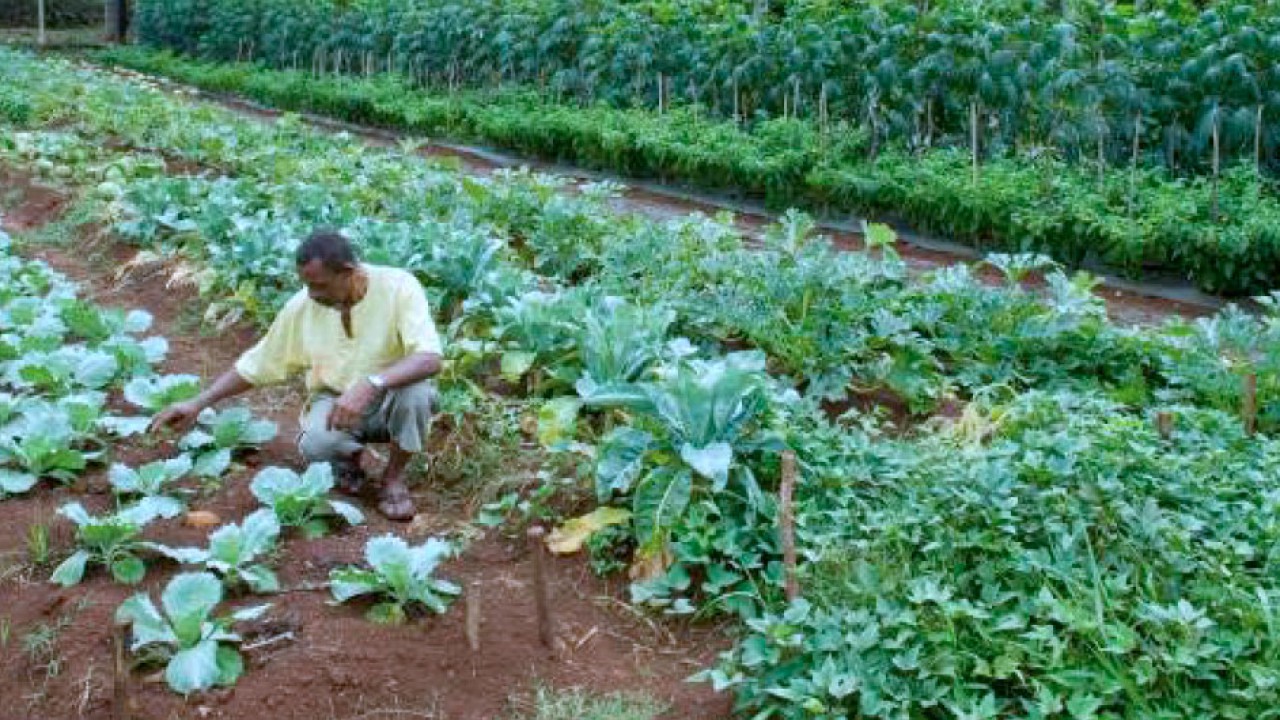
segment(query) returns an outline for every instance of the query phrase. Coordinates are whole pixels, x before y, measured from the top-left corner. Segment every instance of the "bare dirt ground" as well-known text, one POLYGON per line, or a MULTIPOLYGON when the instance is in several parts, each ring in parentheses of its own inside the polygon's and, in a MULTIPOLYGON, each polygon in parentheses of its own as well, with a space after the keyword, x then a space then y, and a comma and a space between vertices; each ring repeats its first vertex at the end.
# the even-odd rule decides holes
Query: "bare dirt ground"
MULTIPOLYGON (((512 699, 527 698, 535 683, 597 692, 642 691, 670 703, 668 718, 728 718, 731 700, 685 678, 710 662, 729 642, 717 629, 655 622, 624 605, 625 583, 597 579, 579 558, 555 558, 549 564, 550 585, 563 651, 555 654, 540 645, 531 592, 532 562, 526 543, 492 530, 474 540, 462 557, 446 563, 439 574, 479 593, 482 610, 480 650, 472 652, 465 637, 462 601, 442 616, 417 619, 402 627, 375 626, 362 618, 366 605, 330 606, 324 583, 331 568, 360 561, 366 539, 392 531, 414 542, 460 526, 464 519, 442 499, 448 489, 416 485, 415 496, 422 513, 409 525, 388 523, 367 506, 368 524, 312 541, 286 534, 275 563, 286 591, 270 598, 273 610, 246 631, 246 672, 234 688, 181 698, 144 668, 131 674, 131 700, 136 718, 358 718, 403 717, 472 720, 509 717, 512 699)), ((155 597, 178 566, 155 558, 140 588, 120 587, 97 569, 81 585, 65 590, 46 582, 53 566, 70 550, 72 530, 54 511, 72 499, 97 512, 111 504, 101 468, 70 487, 42 484, 26 496, 0 502, 0 707, 0 718, 112 718, 113 679, 112 616, 121 601, 141 588, 155 597), (53 558, 39 567, 29 561, 28 536, 37 523, 49 526, 53 558)), ((120 283, 114 273, 133 253, 92 227, 81 227, 65 245, 30 247, 27 251, 80 283, 85 295, 104 305, 146 309, 156 317, 153 332, 169 338, 170 352, 162 371, 195 373, 210 380, 254 340, 255 330, 242 326, 213 336, 199 330, 200 300, 188 289, 168 287, 163 273, 137 273, 120 283)), ((279 437, 250 458, 216 490, 197 496, 192 507, 235 522, 258 506, 247 486, 256 466, 299 466, 295 451, 297 390, 287 389, 248 396, 252 410, 279 423, 279 437)), ((19 173, 0 170, 0 207, 5 208, 4 228, 11 232, 31 231, 59 217, 68 199, 19 173)), ((137 464, 173 454, 171 438, 149 437, 116 448, 108 460, 137 464)), ((160 521, 147 529, 147 538, 173 545, 203 545, 209 530, 175 521, 160 521)), ((263 598, 232 598, 232 605, 258 604, 263 598)))

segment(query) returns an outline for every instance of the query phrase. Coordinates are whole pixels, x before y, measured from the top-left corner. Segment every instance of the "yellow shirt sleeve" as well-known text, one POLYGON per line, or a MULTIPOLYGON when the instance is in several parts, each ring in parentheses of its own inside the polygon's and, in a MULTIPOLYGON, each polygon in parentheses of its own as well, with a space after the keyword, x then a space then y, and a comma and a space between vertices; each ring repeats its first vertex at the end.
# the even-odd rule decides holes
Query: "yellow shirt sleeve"
POLYGON ((442 355, 442 345, 425 296, 425 292, 415 277, 409 273, 405 273, 404 279, 399 285, 396 298, 397 330, 406 356, 419 353, 429 353, 442 355))
POLYGON ((266 335, 253 347, 241 355, 235 364, 235 370, 241 377, 254 386, 268 385, 282 382, 294 374, 306 369, 307 362, 304 354, 300 312, 306 298, 304 291, 291 299, 273 321, 266 335))

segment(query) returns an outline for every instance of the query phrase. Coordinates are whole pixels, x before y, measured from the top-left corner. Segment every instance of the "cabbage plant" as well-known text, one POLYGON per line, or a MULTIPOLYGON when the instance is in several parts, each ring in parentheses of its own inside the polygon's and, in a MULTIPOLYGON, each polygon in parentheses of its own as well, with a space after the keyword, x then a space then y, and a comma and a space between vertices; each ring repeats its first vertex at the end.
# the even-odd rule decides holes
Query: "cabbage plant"
POLYGON ((110 514, 91 516, 79 502, 69 503, 59 508, 58 513, 69 519, 77 526, 76 537, 77 550, 54 570, 50 580, 65 587, 75 585, 81 582, 88 563, 100 564, 108 568, 116 581, 126 584, 136 584, 144 578, 147 568, 137 553, 151 546, 139 539, 141 529, 158 517, 172 517, 181 512, 181 505, 164 502, 171 499, 148 497, 126 508, 110 514))
POLYGON ((403 623, 411 609, 423 608, 438 614, 446 611, 450 601, 462 591, 457 584, 432 576, 438 564, 452 554, 451 545, 438 538, 430 538, 420 546, 410 546, 401 538, 389 534, 368 540, 365 551, 368 568, 353 567, 337 568, 330 573, 330 588, 336 604, 358 596, 375 595, 383 600, 368 610, 367 616, 371 621, 383 624, 403 623))
POLYGON ((170 404, 192 398, 199 392, 200 378, 194 375, 183 374, 136 378, 127 383, 124 388, 124 397, 129 403, 153 412, 158 412, 170 404))
POLYGON ((169 515, 175 515, 183 509, 183 502, 166 494, 168 486, 186 476, 192 470, 192 459, 184 454, 170 459, 160 460, 145 464, 135 469, 119 463, 113 464, 108 472, 108 478, 114 492, 121 496, 139 496, 152 499, 161 504, 169 515))
POLYGON ((316 463, 309 466, 305 472, 300 474, 286 468, 270 467, 262 469, 251 483, 251 490, 256 498, 264 505, 271 508, 282 527, 298 527, 306 537, 320 537, 328 531, 327 518, 337 515, 352 525, 362 524, 364 518, 362 512, 349 503, 328 498, 328 494, 334 484, 331 466, 327 463, 316 463))
POLYGON ((257 619, 271 606, 260 605, 238 610, 225 617, 213 617, 213 611, 222 600, 223 586, 211 573, 180 573, 169 582, 162 594, 159 609, 145 592, 134 595, 119 606, 115 615, 117 622, 128 623, 132 629, 131 652, 141 651, 166 662, 164 677, 170 688, 185 695, 214 687, 232 685, 244 671, 243 659, 234 645, 242 639, 230 629, 235 622, 257 619))
POLYGON ((249 409, 242 407, 233 407, 219 412, 207 408, 198 415, 199 426, 183 437, 179 443, 181 449, 194 453, 194 473, 201 477, 212 478, 220 477, 230 466, 235 451, 263 445, 273 439, 277 432, 276 423, 254 417, 249 409))
POLYGON ((264 593, 277 592, 280 588, 278 578, 272 570, 259 560, 275 549, 280 530, 280 525, 273 511, 264 507, 248 515, 241 523, 224 525, 210 534, 208 548, 172 548, 156 545, 156 550, 180 563, 201 565, 220 576, 229 589, 242 583, 255 592, 264 593))

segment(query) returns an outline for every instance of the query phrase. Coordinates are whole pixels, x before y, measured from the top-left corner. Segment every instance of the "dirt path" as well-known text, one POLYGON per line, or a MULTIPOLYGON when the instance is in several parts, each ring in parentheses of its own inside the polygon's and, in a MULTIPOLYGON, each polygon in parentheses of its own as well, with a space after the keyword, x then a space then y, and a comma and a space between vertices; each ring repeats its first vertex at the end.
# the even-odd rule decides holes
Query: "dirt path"
MULTIPOLYGON (((665 221, 696 212, 711 215, 727 210, 733 212, 735 225, 749 241, 761 238, 766 227, 778 218, 755 203, 732 201, 693 190, 647 182, 524 157, 517 157, 492 150, 445 142, 428 142, 415 151, 423 157, 455 159, 465 173, 486 177, 496 170, 525 167, 570 178, 569 192, 585 183, 609 180, 626 185, 621 197, 613 203, 613 209, 665 221)), ((1194 318, 1209 316, 1225 305, 1227 301, 1200 292, 1182 282, 1161 283, 1132 281, 1101 273, 1102 282, 1095 293, 1106 302, 1109 316, 1116 322, 1131 325, 1154 325, 1171 317, 1194 318)), ((945 266, 979 259, 982 253, 968 246, 900 231, 898 251, 915 275, 945 266)), ((125 76, 142 77, 159 84, 170 86, 248 116, 269 119, 281 116, 283 112, 238 96, 205 92, 164 78, 93 65, 125 76)), ((310 113, 298 114, 315 128, 333 132, 346 132, 378 147, 397 148, 412 134, 356 124, 310 113)), ((843 250, 859 250, 865 247, 863 235, 854 229, 856 222, 819 222, 818 231, 830 238, 834 246, 843 250)), ((993 271, 985 275, 993 284, 999 280, 993 271)))
MULTIPOLYGON (((713 628, 688 628, 647 620, 616 599, 625 596, 625 583, 598 580, 579 558, 551 561, 551 589, 566 652, 556 657, 539 644, 530 591, 531 563, 525 544, 492 531, 476 539, 461 558, 446 563, 440 574, 466 587, 479 587, 483 614, 480 651, 470 651, 464 634, 463 603, 457 602, 447 614, 396 628, 372 625, 361 617, 365 606, 330 607, 323 583, 332 567, 360 561, 367 538, 392 531, 413 541, 459 527, 462 518, 441 498, 447 488, 419 488, 415 491, 424 513, 409 525, 394 525, 369 512, 369 523, 314 541, 288 535, 276 563, 286 593, 270 598, 275 608, 246 634, 247 673, 234 688, 182 699, 155 679, 134 675, 133 696, 138 718, 366 718, 395 716, 476 720, 505 717, 511 698, 526 697, 536 682, 599 692, 639 689, 671 703, 670 719, 728 717, 730 698, 684 680, 729 644, 713 628)), ((0 718, 111 718, 111 618, 118 604, 135 591, 112 583, 99 572, 91 572, 80 586, 65 591, 46 582, 52 563, 65 554, 72 540, 69 525, 53 514, 62 503, 76 499, 94 512, 111 506, 100 469, 72 488, 43 484, 26 496, 0 502, 0 669, 0 718), (32 525, 48 525, 56 560, 37 568, 28 561, 27 540, 32 525)), ((83 227, 65 245, 31 248, 29 252, 82 284, 85 295, 103 304, 148 309, 157 319, 152 332, 168 337, 171 351, 162 371, 196 373, 208 380, 228 365, 256 334, 245 326, 212 336, 197 330, 202 304, 188 288, 166 286, 165 274, 139 272, 120 282, 114 274, 133 252, 83 227)), ((296 434, 296 389, 250 395, 250 407, 280 424, 280 435, 215 491, 197 497, 192 506, 233 522, 257 507, 247 483, 257 465, 298 465, 291 439, 296 434)), ((66 198, 18 173, 0 171, 8 231, 28 231, 56 218, 66 198)), ((148 538, 173 545, 203 545, 208 530, 162 520, 148 529, 148 538)), ((113 459, 134 464, 172 455, 173 447, 164 438, 149 438, 117 448, 113 459)), ((156 559, 142 587, 156 596, 177 566, 156 559)))

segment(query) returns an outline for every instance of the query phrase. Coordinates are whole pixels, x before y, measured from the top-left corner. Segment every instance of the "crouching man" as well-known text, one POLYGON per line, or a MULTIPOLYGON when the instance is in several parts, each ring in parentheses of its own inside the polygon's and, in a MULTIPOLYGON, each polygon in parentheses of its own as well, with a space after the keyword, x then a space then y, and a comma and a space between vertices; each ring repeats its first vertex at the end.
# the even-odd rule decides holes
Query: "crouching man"
POLYGON ((152 421, 152 428, 186 430, 204 408, 259 386, 282 382, 296 373, 304 373, 309 397, 301 417, 300 452, 307 462, 331 462, 339 490, 352 495, 364 493, 367 479, 360 464, 365 443, 389 443, 388 460, 377 496, 379 512, 391 520, 406 521, 413 517, 416 509, 403 477, 411 456, 424 451, 435 394, 428 379, 441 370, 442 347, 422 287, 411 273, 400 269, 360 263, 350 242, 336 231, 317 230, 297 249, 296 266, 305 288, 294 295, 276 317, 266 335, 196 398, 167 407, 152 421))

